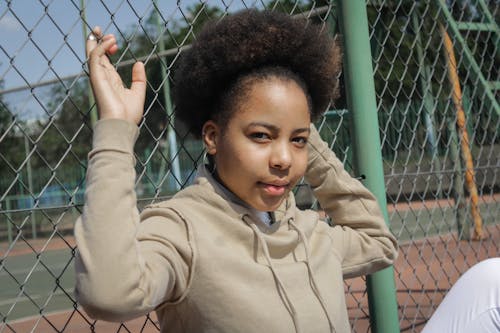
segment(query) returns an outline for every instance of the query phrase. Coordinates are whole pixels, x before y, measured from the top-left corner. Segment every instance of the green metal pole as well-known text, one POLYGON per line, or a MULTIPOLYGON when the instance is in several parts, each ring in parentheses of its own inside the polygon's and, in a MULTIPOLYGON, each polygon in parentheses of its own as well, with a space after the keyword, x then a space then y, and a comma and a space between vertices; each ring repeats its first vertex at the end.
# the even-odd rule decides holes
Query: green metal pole
MULTIPOLYGON (((93 94, 90 83, 90 78, 89 80, 87 89, 88 93, 88 99, 90 111, 90 120, 92 128, 93 128, 98 119, 97 111, 93 94)), ((86 11, 85 13, 86 8, 84 0, 80 0, 80 12, 82 23, 82 28, 84 48, 86 47, 86 42, 88 34, 87 28, 86 11)))
POLYGON ((418 66, 423 70, 419 76, 419 84, 424 106, 424 116, 428 143, 431 153, 431 160, 439 180, 438 193, 437 192, 438 198, 442 196, 441 190, 442 182, 442 169, 438 154, 438 145, 436 139, 435 121, 434 112, 434 104, 432 92, 431 74, 429 68, 425 63, 424 53, 422 47, 422 41, 419 24, 417 15, 418 13, 416 10, 411 13, 411 22, 415 35, 415 42, 417 54, 418 66))
MULTIPOLYGON (((354 136, 353 141, 354 145, 355 163, 358 173, 365 176, 364 184, 377 197, 387 224, 389 220, 388 216, 379 131, 377 115, 377 110, 368 27, 366 4, 364 0, 339 0, 341 27, 344 39, 344 73, 348 107, 352 112, 354 136)), ((386 333, 399 332, 398 310, 393 268, 390 267, 366 277, 370 315, 371 331, 377 333, 386 333)))
POLYGON ((6 208, 7 214, 6 212, 7 218, 7 224, 8 240, 8 244, 11 245, 13 240, 12 229, 12 223, 11 215, 9 212, 11 208, 11 200, 8 195, 6 198, 6 208))
MULTIPOLYGON (((181 187, 180 181, 182 181, 179 160, 180 159, 176 156, 177 152, 177 142, 173 126, 174 124, 174 118, 173 107, 170 94, 170 84, 166 69, 161 63, 161 57, 158 61, 161 68, 161 76, 164 83, 162 87, 163 91, 165 105, 167 112, 168 119, 167 130, 168 150, 171 163, 171 171, 175 178, 174 185, 176 190, 179 191, 181 187)), ((159 9, 157 4, 157 0, 153 0, 157 11, 155 16, 158 33, 159 33, 158 46, 161 54, 165 49, 163 36, 161 36, 162 31, 161 26, 159 9)), ((160 175, 163 171, 164 167, 162 166, 159 172, 160 175)), ((164 161, 162 160, 162 165, 164 161)))
MULTIPOLYGON (((32 173, 31 162, 31 158, 29 152, 29 144, 27 136, 26 135, 24 136, 25 154, 27 161, 26 168, 27 166, 28 184, 29 194, 28 194, 31 199, 32 203, 33 201, 34 192, 33 183, 32 173)), ((36 218, 35 213, 32 209, 31 214, 32 237, 32 238, 37 240, 36 218)), ((33 202, 32 208, 35 209, 34 204, 33 202)))

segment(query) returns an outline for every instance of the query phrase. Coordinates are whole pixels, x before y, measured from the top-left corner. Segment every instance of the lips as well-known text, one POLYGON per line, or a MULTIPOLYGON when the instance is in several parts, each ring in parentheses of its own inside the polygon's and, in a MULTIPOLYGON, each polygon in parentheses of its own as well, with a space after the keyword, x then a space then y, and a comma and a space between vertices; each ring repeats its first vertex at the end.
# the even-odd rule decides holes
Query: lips
POLYGON ((273 196, 280 196, 284 194, 290 184, 287 182, 274 182, 272 183, 260 183, 266 193, 273 196))

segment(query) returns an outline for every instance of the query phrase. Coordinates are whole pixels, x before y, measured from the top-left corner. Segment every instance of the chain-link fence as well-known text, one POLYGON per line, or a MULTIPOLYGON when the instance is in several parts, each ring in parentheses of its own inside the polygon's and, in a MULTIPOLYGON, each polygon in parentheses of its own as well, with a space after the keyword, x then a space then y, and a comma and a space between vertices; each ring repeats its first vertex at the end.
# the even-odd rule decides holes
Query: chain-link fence
MULTIPOLYGON (((90 147, 95 108, 88 86, 83 48, 83 37, 95 23, 117 35, 121 49, 113 60, 127 82, 131 64, 139 58, 147 64, 148 88, 144 119, 135 150, 137 159, 137 189, 140 206, 155 200, 167 198, 190 182, 201 156, 201 144, 189 136, 181 124, 174 120, 175 110, 170 101, 170 74, 178 55, 192 40, 203 23, 248 7, 273 9, 308 18, 336 34, 340 32, 335 1, 223 1, 134 2, 130 1, 3 1, 0 5, 0 232, 0 332, 69 332, 88 331, 115 332, 158 332, 154 314, 123 324, 95 323, 78 306, 73 297, 75 244, 72 235, 73 223, 81 212, 85 183, 86 155, 90 147)), ((419 1, 373 0, 367 6, 390 225, 402 248, 395 268, 401 331, 419 331, 459 275, 476 262, 500 254, 499 107, 498 103, 499 73, 499 0, 423 0, 419 1)), ((342 98, 333 110, 329 110, 318 124, 323 137, 352 171, 351 112, 342 98)), ((346 281, 347 302, 353 331, 369 332, 366 290, 363 278, 346 281)), ((302 206, 315 205, 299 186, 298 201, 302 206)))

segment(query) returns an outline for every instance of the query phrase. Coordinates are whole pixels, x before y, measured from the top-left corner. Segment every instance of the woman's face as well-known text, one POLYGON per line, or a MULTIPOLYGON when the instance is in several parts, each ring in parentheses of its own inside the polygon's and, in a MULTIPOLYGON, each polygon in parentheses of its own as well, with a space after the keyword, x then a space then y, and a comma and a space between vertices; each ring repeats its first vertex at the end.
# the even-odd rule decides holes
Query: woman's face
POLYGON ((306 97, 302 89, 293 80, 270 78, 252 84, 244 99, 238 103, 237 108, 223 129, 211 120, 204 125, 204 139, 208 153, 214 156, 217 174, 224 185, 242 200, 254 208, 263 211, 272 211, 276 210, 300 178, 304 175, 307 165, 307 142, 309 135, 310 115, 306 97))

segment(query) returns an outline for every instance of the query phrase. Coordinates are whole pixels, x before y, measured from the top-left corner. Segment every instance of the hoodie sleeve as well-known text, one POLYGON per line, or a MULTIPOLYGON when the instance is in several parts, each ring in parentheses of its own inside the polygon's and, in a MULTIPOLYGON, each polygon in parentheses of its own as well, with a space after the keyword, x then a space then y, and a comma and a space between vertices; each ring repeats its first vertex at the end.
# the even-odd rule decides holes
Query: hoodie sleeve
POLYGON ((136 205, 135 182, 135 161, 133 153, 133 147, 138 134, 138 127, 123 120, 100 120, 94 128, 93 148, 89 155, 85 200, 82 216, 77 221, 75 227, 75 236, 78 247, 75 263, 76 275, 76 298, 92 318, 113 321, 124 321, 148 313, 163 302, 174 301, 182 296, 187 284, 192 253, 188 240, 189 232, 187 225, 175 212, 167 209, 148 209, 140 216, 136 205))
POLYGON ((327 214, 332 218, 334 225, 329 231, 333 240, 335 249, 341 257, 343 273, 346 278, 372 273, 392 264, 397 256, 397 243, 395 237, 391 234, 386 225, 375 196, 357 180, 351 177, 345 170, 342 163, 328 146, 320 137, 315 127, 311 124, 311 133, 308 146, 309 153, 308 166, 305 177, 312 189, 315 196, 327 214))

